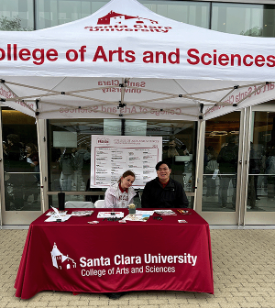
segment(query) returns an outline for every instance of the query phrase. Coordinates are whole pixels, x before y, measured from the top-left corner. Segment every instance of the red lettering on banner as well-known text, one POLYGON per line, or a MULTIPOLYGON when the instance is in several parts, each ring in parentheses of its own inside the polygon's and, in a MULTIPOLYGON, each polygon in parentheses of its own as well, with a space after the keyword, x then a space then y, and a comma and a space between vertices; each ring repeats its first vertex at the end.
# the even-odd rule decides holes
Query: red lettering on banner
POLYGON ((30 49, 26 48, 18 48, 17 44, 7 44, 7 49, 0 48, 0 61, 2 61, 6 59, 8 61, 17 61, 19 60, 24 61, 28 61, 32 59, 33 64, 38 65, 42 65, 45 61, 45 59, 52 62, 57 60, 58 58, 58 51, 52 48, 46 51, 46 54, 44 49, 36 48, 35 49, 31 51, 30 49))
POLYGON ((177 47, 175 52, 173 52, 167 53, 163 51, 156 51, 155 53, 151 51, 145 51, 143 54, 143 62, 146 63, 163 63, 163 64, 167 63, 167 59, 170 64, 179 64, 180 62, 180 49, 178 48, 177 47))
POLYGON ((217 65, 217 59, 216 50, 213 50, 214 54, 213 55, 213 64, 216 65, 217 65))
POLYGON ((73 62, 77 60, 78 59, 78 55, 77 51, 73 49, 69 49, 66 53, 66 59, 71 62, 73 62))
POLYGON ((218 59, 218 61, 220 65, 224 66, 228 65, 229 61, 229 59, 228 55, 224 54, 221 54, 218 59))
POLYGON ((28 61, 30 58, 31 54, 29 50, 27 49, 21 49, 19 52, 19 58, 23 61, 28 61))
POLYGON ((231 66, 234 66, 235 62, 235 58, 237 58, 238 62, 237 62, 239 67, 240 65, 241 67, 241 56, 238 54, 231 54, 231 66))
POLYGON ((249 55, 245 55, 243 61, 244 65, 247 66, 251 66, 253 63, 253 61, 247 62, 247 58, 253 59, 253 56, 249 55))
POLYGON ((268 60, 267 66, 270 67, 274 67, 275 65, 275 57, 271 55, 267 57, 267 62, 268 60))
POLYGON ((206 53, 202 55, 201 60, 204 65, 210 65, 212 61, 211 60, 207 61, 205 61, 205 57, 209 57, 207 58, 212 59, 212 56, 208 53, 206 53))
POLYGON ((103 47, 102 46, 98 46, 93 59, 93 62, 95 62, 99 59, 103 59, 104 62, 107 62, 108 61, 103 47))
POLYGON ((0 61, 4 60, 6 56, 5 50, 1 48, 0 49, 0 61))
POLYGON ((265 58, 261 55, 259 55, 255 57, 255 64, 260 67, 264 66, 265 62, 265 58))
POLYGON ((200 52, 196 49, 189 49, 187 53, 190 58, 194 59, 196 60, 192 61, 189 59, 187 59, 187 62, 192 65, 196 65, 200 63, 200 58, 196 55, 192 53, 200 54, 198 53, 200 52))
POLYGON ((127 50, 125 53, 126 57, 125 61, 129 63, 131 63, 135 61, 136 59, 134 55, 135 55, 135 52, 132 50, 127 50))
POLYGON ((33 57, 35 61, 32 63, 39 65, 43 64, 44 62, 44 49, 34 49, 33 52, 33 57))
POLYGON ((268 67, 275 67, 275 55, 262 56, 264 55, 257 55, 255 56, 248 54, 242 56, 239 54, 224 54, 226 53, 219 54, 215 48, 212 54, 208 52, 200 54, 199 50, 195 48, 190 48, 187 52, 188 57, 186 62, 192 65, 204 64, 202 65, 210 65, 210 64, 214 65, 229 66, 227 65, 234 66, 241 66, 243 65, 247 67, 253 66, 262 67, 266 65, 268 67))
POLYGON ((113 62, 115 57, 116 58, 117 58, 119 62, 123 62, 125 61, 130 63, 135 61, 136 59, 134 55, 135 55, 135 52, 132 50, 123 51, 122 47, 118 47, 117 50, 109 50, 108 53, 109 57, 108 59, 106 53, 103 47, 104 46, 98 46, 93 59, 93 62, 95 62, 99 59, 101 59, 105 62, 113 62))
POLYGON ((57 60, 58 58, 58 52, 54 49, 49 49, 46 53, 46 57, 48 60, 53 62, 57 60))

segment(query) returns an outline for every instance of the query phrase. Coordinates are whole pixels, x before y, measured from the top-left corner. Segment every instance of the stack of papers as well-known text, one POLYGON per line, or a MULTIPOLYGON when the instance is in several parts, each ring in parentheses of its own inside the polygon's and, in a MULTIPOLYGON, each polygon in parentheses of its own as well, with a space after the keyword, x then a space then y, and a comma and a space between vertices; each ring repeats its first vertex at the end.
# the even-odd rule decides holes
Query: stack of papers
POLYGON ((149 218, 151 216, 154 214, 154 211, 144 211, 138 210, 137 209, 136 214, 130 214, 126 216, 123 220, 133 221, 137 221, 146 222, 149 218))
POLYGON ((80 217, 85 216, 90 216, 95 212, 93 211, 73 211, 71 214, 71 216, 76 216, 80 217))
POLYGON ((124 217, 124 213, 122 212, 99 212, 97 216, 97 218, 118 218, 122 217, 120 218, 124 217))
MULTIPOLYGON (((47 213, 46 216, 56 215, 56 212, 55 211, 51 211, 47 213)), ((59 213, 62 217, 63 214, 63 216, 67 214, 67 211, 59 211, 59 213)))
POLYGON ((53 214, 44 221, 46 222, 55 222, 59 221, 63 222, 69 219, 72 215, 68 214, 64 215, 53 214))
POLYGON ((54 212, 49 212, 51 213, 49 218, 46 219, 45 222, 63 222, 67 220, 72 216, 68 214, 66 214, 67 212, 65 211, 59 212, 59 210, 53 207, 52 208, 54 212))
POLYGON ((157 214, 164 216, 177 216, 177 215, 174 211, 170 210, 155 210, 154 212, 157 214))

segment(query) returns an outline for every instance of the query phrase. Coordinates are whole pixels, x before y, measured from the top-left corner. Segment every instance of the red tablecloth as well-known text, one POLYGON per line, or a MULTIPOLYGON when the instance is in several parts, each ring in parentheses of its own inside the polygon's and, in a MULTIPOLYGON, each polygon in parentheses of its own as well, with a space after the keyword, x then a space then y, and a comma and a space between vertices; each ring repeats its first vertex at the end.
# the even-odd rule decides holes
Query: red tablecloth
MULTIPOLYGON (((44 222, 46 218, 45 214, 36 219, 30 226, 15 284, 16 296, 27 299, 44 290, 97 293, 154 290, 170 290, 214 293, 210 234, 207 222, 194 211, 190 209, 190 215, 165 216, 162 221, 151 218, 146 222, 129 222, 122 224, 116 221, 109 221, 96 218, 99 211, 108 211, 108 209, 94 209, 95 213, 89 217, 71 217, 68 221, 60 223, 52 222, 44 222), (91 225, 86 222, 98 220, 99 224, 91 225), (178 223, 178 219, 185 219, 188 223, 182 224, 178 223)), ((126 213, 127 209, 121 209, 126 213)))

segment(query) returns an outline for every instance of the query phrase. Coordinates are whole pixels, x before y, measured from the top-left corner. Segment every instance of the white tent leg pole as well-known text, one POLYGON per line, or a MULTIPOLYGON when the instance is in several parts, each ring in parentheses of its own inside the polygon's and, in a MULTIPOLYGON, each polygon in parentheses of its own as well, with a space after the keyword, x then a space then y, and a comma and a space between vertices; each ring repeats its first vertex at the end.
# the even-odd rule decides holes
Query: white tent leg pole
POLYGON ((196 163, 195 178, 195 191, 193 209, 196 210, 197 206, 197 202, 198 196, 197 198, 198 191, 199 177, 198 179, 200 164, 201 147, 202 141, 202 122, 204 121, 198 121, 198 130, 197 147, 196 163))
POLYGON ((44 171, 43 173, 44 167, 44 161, 46 157, 46 156, 43 149, 45 147, 41 145, 43 144, 44 146, 44 141, 42 135, 42 127, 44 127, 44 124, 45 120, 37 120, 39 119, 36 120, 37 131, 38 149, 39 157, 39 161, 40 181, 40 186, 41 200, 42 210, 43 214, 45 211, 45 207, 44 188, 44 178, 43 180, 44 171))

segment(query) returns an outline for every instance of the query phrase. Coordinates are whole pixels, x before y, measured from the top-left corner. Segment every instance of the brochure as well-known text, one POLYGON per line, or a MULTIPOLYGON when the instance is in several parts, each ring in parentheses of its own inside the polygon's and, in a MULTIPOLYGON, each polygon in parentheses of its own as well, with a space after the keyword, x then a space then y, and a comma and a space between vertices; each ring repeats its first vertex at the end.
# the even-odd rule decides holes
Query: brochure
MULTIPOLYGON (((52 211, 51 211, 47 213, 46 216, 56 215, 56 212, 52 211)), ((67 211, 59 211, 59 213, 62 217, 63 216, 67 214, 67 211)))
POLYGON ((154 212, 159 215, 164 216, 177 216, 177 215, 174 211, 170 210, 155 210, 154 212))
POLYGON ((73 211, 71 214, 71 216, 75 216, 79 217, 86 216, 90 216, 95 212, 93 211, 73 211))
POLYGON ((124 217, 124 213, 122 212, 99 212, 97 216, 97 218, 118 218, 122 217, 120 218, 124 217))
POLYGON ((72 216, 68 214, 64 214, 66 215, 60 213, 58 209, 54 207, 50 207, 52 208, 54 212, 50 217, 45 220, 45 222, 63 222, 67 220, 72 216))
POLYGON ((128 221, 126 220, 131 221, 137 221, 146 222, 149 218, 151 216, 154 214, 154 211, 144 211, 138 210, 137 209, 136 214, 130 214, 126 216, 123 220, 128 221))
POLYGON ((63 215, 55 214, 53 214, 44 221, 46 222, 56 222, 60 221, 62 222, 66 221, 72 216, 71 214, 63 215))

